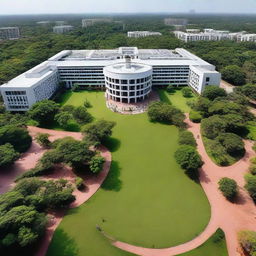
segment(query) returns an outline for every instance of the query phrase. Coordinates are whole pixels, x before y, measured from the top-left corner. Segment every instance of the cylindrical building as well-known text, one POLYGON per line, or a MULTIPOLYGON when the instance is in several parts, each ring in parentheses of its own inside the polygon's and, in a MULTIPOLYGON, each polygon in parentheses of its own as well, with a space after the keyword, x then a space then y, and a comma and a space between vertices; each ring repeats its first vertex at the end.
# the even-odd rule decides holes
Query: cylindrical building
POLYGON ((118 102, 127 103, 136 103, 143 100, 148 96, 151 91, 152 87, 152 67, 147 65, 136 63, 131 63, 131 59, 128 55, 126 58, 126 62, 112 65, 104 67, 104 71, 106 88, 106 95, 107 99, 110 99, 118 102))

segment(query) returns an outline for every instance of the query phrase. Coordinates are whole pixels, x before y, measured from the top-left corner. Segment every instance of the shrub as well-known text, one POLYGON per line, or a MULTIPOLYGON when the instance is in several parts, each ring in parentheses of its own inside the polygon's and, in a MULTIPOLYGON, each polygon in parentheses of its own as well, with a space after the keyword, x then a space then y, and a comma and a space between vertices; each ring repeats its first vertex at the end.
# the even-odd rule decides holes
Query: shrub
POLYGON ((80 177, 76 177, 75 182, 76 187, 78 190, 82 190, 84 187, 84 180, 80 177))
POLYGON ((202 96, 207 98, 212 101, 213 100, 218 97, 226 97, 227 95, 226 91, 223 89, 217 86, 213 85, 211 86, 209 86, 205 87, 204 92, 203 90, 202 96))
POLYGON ((88 112, 86 108, 82 106, 75 108, 75 110, 73 112, 73 116, 78 123, 83 124, 89 123, 93 120, 92 115, 88 112))
POLYGON ((53 101, 49 100, 44 100, 34 104, 32 107, 28 112, 29 116, 33 119, 39 122, 40 125, 48 125, 52 123, 54 119, 55 114, 57 113, 59 109, 59 105, 53 101))
POLYGON ((238 234, 238 239, 241 246, 248 254, 250 256, 255 256, 256 250, 256 233, 255 231, 251 231, 243 230, 245 231, 240 231, 238 234))
POLYGON ((182 93, 183 97, 188 98, 192 97, 192 91, 189 87, 186 87, 182 88, 181 92, 182 90, 182 93))
POLYGON ((202 165, 203 163, 198 153, 195 149, 194 147, 187 145, 183 145, 182 147, 181 145, 175 153, 175 158, 177 162, 181 167, 182 168, 186 170, 189 175, 194 176, 196 175, 198 170, 202 165))
POLYGON ((241 89, 240 89, 243 94, 249 98, 253 100, 256 100, 256 84, 248 84, 243 86, 242 85, 241 89))
POLYGON ((256 175, 256 164, 251 164, 249 168, 249 170, 252 175, 256 175))
POLYGON ((195 139, 192 133, 193 132, 188 131, 184 130, 186 131, 180 131, 179 134, 179 144, 182 145, 189 145, 195 147, 196 147, 197 144, 195 139))
POLYGON ((245 151, 244 147, 244 143, 242 139, 238 135, 231 133, 225 133, 221 134, 216 138, 221 144, 224 147, 228 154, 229 154, 233 156, 241 156, 243 155, 245 151))
POLYGON ((167 92, 169 93, 173 93, 175 89, 174 85, 169 85, 166 89, 167 92))
POLYGON ((235 198, 237 194, 237 184, 235 180, 226 177, 221 179, 220 179, 218 183, 219 185, 219 189, 225 197, 229 200, 231 200, 235 198))
POLYGON ((211 101, 207 98, 203 97, 199 97, 194 103, 192 107, 193 107, 193 109, 199 112, 205 117, 208 115, 208 110, 211 104, 211 101))
POLYGON ((46 148, 50 147, 51 143, 49 139, 49 136, 51 135, 44 133, 38 133, 35 138, 36 142, 41 146, 46 148))
POLYGON ((7 166, 12 164, 18 159, 19 155, 19 153, 15 151, 15 150, 11 144, 7 143, 8 144, 1 145, 0 148, 0 167, 7 166))
POLYGON ((219 134, 224 133, 227 125, 225 120, 219 116, 217 115, 215 115, 208 118, 202 120, 201 125, 201 127, 203 135, 210 139, 212 139, 216 138, 219 134))
POLYGON ((99 156, 94 156, 89 163, 90 170, 94 173, 98 173, 102 171, 104 163, 105 163, 105 159, 103 157, 99 156))
POLYGON ((85 99, 84 103, 84 107, 87 108, 91 108, 92 106, 92 104, 87 100, 89 99, 85 99))
POLYGON ((196 123, 200 123, 202 119, 202 115, 200 114, 201 113, 193 110, 191 110, 189 114, 189 117, 192 122, 196 123))
POLYGON ((73 119, 73 115, 69 112, 65 111, 63 111, 59 112, 59 113, 55 115, 55 120, 61 127, 66 128, 69 122, 73 119))
POLYGON ((222 241, 225 237, 225 235, 223 231, 224 230, 218 229, 213 236, 213 241, 214 243, 218 243, 222 241))
POLYGON ((250 175, 252 174, 249 174, 245 175, 246 184, 245 187, 248 192, 253 200, 254 200, 255 203, 256 201, 256 176, 250 175))
POLYGON ((254 142, 254 144, 252 148, 256 153, 256 142, 254 142))

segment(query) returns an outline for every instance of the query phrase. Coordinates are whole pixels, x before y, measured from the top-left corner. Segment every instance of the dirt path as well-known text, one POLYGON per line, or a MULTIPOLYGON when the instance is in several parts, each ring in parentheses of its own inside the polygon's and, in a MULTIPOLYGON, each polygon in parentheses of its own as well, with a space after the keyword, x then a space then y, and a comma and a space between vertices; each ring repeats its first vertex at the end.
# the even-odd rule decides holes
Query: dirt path
POLYGON ((249 163, 249 159, 255 155, 255 153, 252 149, 252 142, 246 141, 245 142, 246 153, 243 159, 232 166, 226 167, 220 167, 214 164, 207 154, 202 141, 200 133, 200 124, 193 124, 190 120, 186 119, 188 125, 188 129, 193 133, 197 141, 198 146, 198 150, 204 162, 204 164, 200 172, 200 182, 207 196, 211 206, 211 218, 209 223, 205 230, 196 238, 188 242, 171 248, 157 249, 144 248, 117 241, 113 242, 113 245, 124 250, 138 255, 147 256, 169 256, 181 254, 194 249, 205 242, 219 227, 225 232, 228 250, 230 256, 235 256, 239 255, 239 245, 237 239, 237 232, 246 229, 256 231, 256 209, 255 205, 244 188, 244 174, 248 172, 249 163), (239 195, 236 203, 231 203, 224 198, 218 189, 218 180, 223 177, 228 177, 236 180, 239 187, 239 195))
MULTIPOLYGON (((15 179, 17 176, 34 167, 45 151, 38 144, 33 141, 33 142, 29 150, 24 154, 22 154, 21 158, 10 168, 4 172, 0 172, 0 194, 5 193, 12 188, 15 184, 15 179)), ((105 161, 102 172, 97 175, 84 176, 85 182, 86 187, 84 191, 80 191, 76 189, 73 193, 76 197, 76 199, 70 206, 70 208, 74 208, 79 206, 91 198, 97 191, 107 176, 110 169, 111 163, 111 154, 108 149, 103 146, 98 148, 101 154, 105 159, 105 161)), ((52 238, 54 232, 60 223, 66 213, 65 209, 61 211, 53 212, 49 214, 50 220, 46 230, 45 236, 44 236, 36 253, 35 256, 42 256, 46 255, 47 250, 52 238)), ((47 133, 51 136, 49 138, 51 141, 68 136, 70 136, 78 140, 82 139, 82 133, 59 131, 44 129, 36 127, 28 127, 28 130, 31 136, 34 137, 39 133, 47 133)), ((47 180, 52 179, 56 179, 63 178, 72 182, 74 182, 76 175, 72 172, 71 168, 60 166, 60 169, 56 172, 50 175, 45 176, 43 179, 47 180)))

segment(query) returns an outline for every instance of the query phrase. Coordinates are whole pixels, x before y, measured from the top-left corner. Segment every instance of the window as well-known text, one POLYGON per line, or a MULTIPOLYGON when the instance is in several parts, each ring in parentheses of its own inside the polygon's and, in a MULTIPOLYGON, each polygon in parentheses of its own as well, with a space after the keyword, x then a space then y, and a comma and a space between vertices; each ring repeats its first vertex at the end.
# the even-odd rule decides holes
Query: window
POLYGON ((127 84, 127 80, 121 80, 121 84, 127 84))
POLYGON ((135 84, 135 80, 130 80, 129 84, 130 83, 131 84, 135 84))
POLYGON ((210 81, 210 77, 206 77, 206 82, 209 82, 210 81))
POLYGON ((122 86, 122 90, 127 90, 127 86, 122 86))

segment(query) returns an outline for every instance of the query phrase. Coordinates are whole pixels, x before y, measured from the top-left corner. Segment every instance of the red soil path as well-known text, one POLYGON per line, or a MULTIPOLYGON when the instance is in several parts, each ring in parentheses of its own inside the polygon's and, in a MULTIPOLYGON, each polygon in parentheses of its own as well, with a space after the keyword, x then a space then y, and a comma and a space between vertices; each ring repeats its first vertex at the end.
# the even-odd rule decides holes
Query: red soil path
MULTIPOLYGON (((34 167, 45 151, 37 144, 34 140, 30 148, 26 153, 22 154, 21 158, 17 160, 15 164, 5 172, 3 170, 0 174, 0 194, 4 193, 11 189, 15 184, 15 179, 17 176, 34 167)), ((76 197, 76 199, 70 206, 70 208, 74 208, 79 206, 91 198, 97 191, 107 176, 110 169, 111 163, 111 153, 104 146, 100 146, 98 149, 103 157, 105 158, 105 161, 102 172, 97 175, 84 176, 86 188, 83 192, 76 189, 73 193, 76 197)), ((35 256, 44 256, 46 253, 51 240, 55 230, 58 226, 66 213, 65 209, 61 211, 53 212, 49 214, 50 220, 45 235, 42 240, 35 256)), ((34 127, 28 127, 28 130, 31 136, 34 137, 39 133, 47 133, 51 136, 49 138, 51 141, 68 136, 70 136, 78 140, 82 139, 82 133, 59 131, 51 130, 34 127)), ((76 176, 69 167, 58 166, 58 171, 50 175, 43 177, 44 180, 56 179, 63 178, 70 181, 74 183, 76 176)))
POLYGON ((161 249, 153 249, 134 246, 123 242, 117 241, 113 242, 113 245, 121 249, 138 255, 147 256, 169 256, 181 254, 196 248, 203 243, 220 227, 225 233, 229 256, 235 256, 239 255, 240 250, 237 238, 237 232, 241 230, 252 230, 256 231, 256 208, 254 203, 244 188, 245 183, 244 176, 248 171, 250 157, 256 156, 252 148, 253 143, 249 141, 245 141, 245 145, 246 153, 243 159, 242 159, 232 166, 226 167, 220 167, 213 163, 206 152, 200 134, 200 124, 196 124, 187 119, 185 120, 188 125, 188 128, 194 135, 197 141, 198 149, 204 163, 200 171, 200 182, 207 196, 211 206, 211 218, 209 223, 205 230, 196 238, 186 243, 174 247, 161 249), (228 177, 236 180, 239 187, 239 194, 235 203, 228 202, 218 189, 218 180, 223 177, 228 177))

